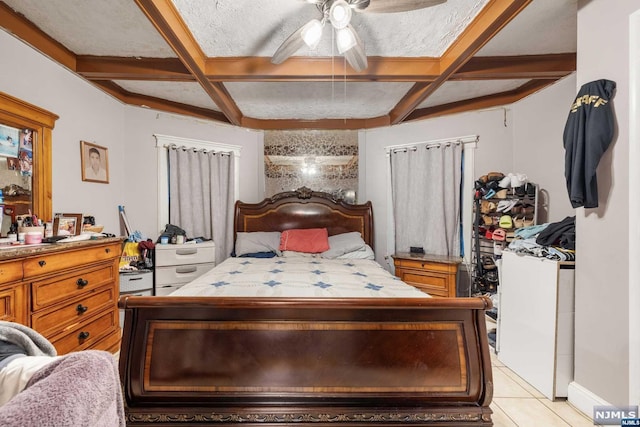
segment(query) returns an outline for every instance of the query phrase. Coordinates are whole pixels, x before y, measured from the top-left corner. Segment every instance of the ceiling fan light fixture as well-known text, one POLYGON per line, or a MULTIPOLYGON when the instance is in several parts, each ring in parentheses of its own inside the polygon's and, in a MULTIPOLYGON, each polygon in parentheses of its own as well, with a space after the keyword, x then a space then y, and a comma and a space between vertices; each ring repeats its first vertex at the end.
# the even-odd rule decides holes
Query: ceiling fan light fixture
POLYGON ((341 29, 346 27, 349 25, 352 13, 351 9, 348 3, 344 0, 337 0, 332 3, 329 12, 329 16, 333 27, 337 29, 341 29))
POLYGON ((320 21, 316 19, 311 19, 303 28, 301 32, 301 36, 305 43, 309 48, 313 49, 317 48, 321 38, 322 34, 323 25, 320 21))
POLYGON ((357 43, 356 37, 353 32, 350 28, 346 27, 347 28, 338 29, 336 33, 336 41, 339 53, 342 54, 347 51, 354 47, 357 43))

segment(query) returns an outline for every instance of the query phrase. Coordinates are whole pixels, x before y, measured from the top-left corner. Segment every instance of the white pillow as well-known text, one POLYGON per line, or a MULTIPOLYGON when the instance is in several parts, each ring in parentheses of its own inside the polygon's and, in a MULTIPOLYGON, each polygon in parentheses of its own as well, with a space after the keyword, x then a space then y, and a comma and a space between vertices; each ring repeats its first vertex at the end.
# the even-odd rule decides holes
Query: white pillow
POLYGON ((366 245, 359 232, 349 232, 331 236, 328 239, 330 249, 321 253, 322 258, 334 259, 347 253, 364 249, 366 245))
POLYGON ((375 254, 371 247, 365 244, 365 247, 359 250, 354 251, 346 253, 337 257, 337 259, 364 259, 375 260, 375 254))
POLYGON ((265 252, 275 252, 278 256, 282 255, 279 249, 281 232, 238 232, 236 236, 235 251, 235 255, 239 257, 246 254, 265 252))

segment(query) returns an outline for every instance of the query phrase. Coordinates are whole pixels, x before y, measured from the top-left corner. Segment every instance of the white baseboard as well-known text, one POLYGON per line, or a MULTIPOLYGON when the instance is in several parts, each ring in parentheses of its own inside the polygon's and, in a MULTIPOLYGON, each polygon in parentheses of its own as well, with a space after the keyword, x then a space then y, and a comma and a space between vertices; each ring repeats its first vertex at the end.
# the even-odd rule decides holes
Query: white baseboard
POLYGON ((577 409, 584 413, 587 417, 592 418, 593 416, 593 410, 594 406, 611 406, 611 404, 602 399, 587 389, 575 382, 571 382, 568 386, 568 391, 567 399, 569 403, 577 409))

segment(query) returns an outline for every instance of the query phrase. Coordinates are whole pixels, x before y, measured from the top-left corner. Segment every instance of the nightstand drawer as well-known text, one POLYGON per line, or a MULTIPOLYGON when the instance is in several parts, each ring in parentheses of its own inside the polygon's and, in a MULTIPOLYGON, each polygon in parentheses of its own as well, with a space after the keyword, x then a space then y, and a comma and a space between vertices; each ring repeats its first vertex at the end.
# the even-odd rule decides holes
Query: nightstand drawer
POLYGON ((449 275, 440 275, 436 273, 429 273, 428 275, 415 273, 417 272, 403 270, 401 276, 399 276, 401 280, 417 288, 434 296, 449 296, 449 275))
POLYGON ((410 259, 395 259, 395 265, 404 268, 409 268, 432 271, 440 272, 444 273, 457 270, 457 265, 453 264, 449 264, 434 262, 426 260, 410 259))

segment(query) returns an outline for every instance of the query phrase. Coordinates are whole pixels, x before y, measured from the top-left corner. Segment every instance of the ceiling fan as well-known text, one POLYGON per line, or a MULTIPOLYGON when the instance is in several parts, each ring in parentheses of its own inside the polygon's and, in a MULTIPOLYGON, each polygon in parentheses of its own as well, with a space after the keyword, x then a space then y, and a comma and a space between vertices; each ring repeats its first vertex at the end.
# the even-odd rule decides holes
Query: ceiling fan
POLYGON ((316 48, 321 38, 324 26, 328 20, 336 32, 336 43, 340 54, 344 54, 345 59, 357 73, 367 68, 367 58, 364 51, 364 45, 350 23, 352 11, 371 13, 390 13, 411 11, 432 6, 446 2, 448 0, 305 0, 315 5, 322 14, 322 19, 312 19, 289 36, 279 47, 271 59, 272 64, 279 64, 283 62, 305 45, 312 49, 316 48))

